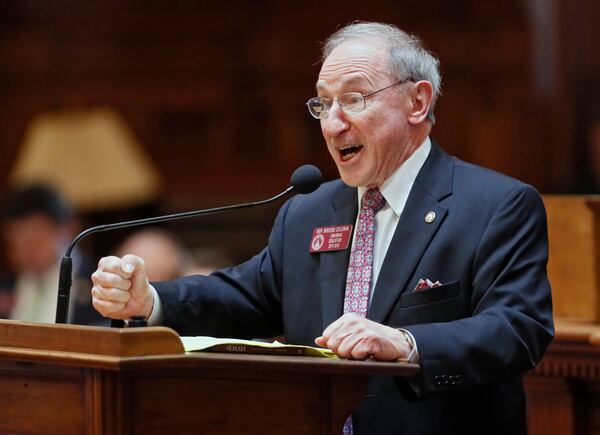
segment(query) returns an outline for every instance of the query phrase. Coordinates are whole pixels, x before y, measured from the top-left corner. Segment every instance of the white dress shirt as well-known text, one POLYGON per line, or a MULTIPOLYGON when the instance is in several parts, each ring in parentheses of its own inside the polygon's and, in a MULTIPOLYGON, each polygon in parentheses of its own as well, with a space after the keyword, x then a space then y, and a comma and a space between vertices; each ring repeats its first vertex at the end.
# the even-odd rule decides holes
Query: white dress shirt
MULTIPOLYGON (((419 147, 413 153, 380 187, 380 191, 387 202, 375 215, 376 229, 372 269, 372 290, 370 294, 371 299, 386 254, 415 180, 431 150, 431 142, 428 136, 419 147)), ((358 205, 360 210, 363 195, 369 189, 365 187, 358 187, 358 205)), ((355 228, 358 221, 357 217, 355 228)), ((354 237, 352 243, 354 246, 354 237)))
MULTIPOLYGON (((427 137, 407 160, 387 179, 379 189, 386 201, 385 205, 375 214, 376 228, 372 268, 371 292, 369 302, 371 302, 382 265, 411 190, 416 178, 431 151, 431 140, 427 137)), ((416 340, 410 331, 400 328, 403 333, 411 349, 408 359, 411 363, 420 363, 416 340)), ((360 211, 363 194, 369 189, 365 187, 358 187, 358 206, 360 211)), ((357 217, 355 228, 358 221, 357 217)))
POLYGON ((60 265, 58 263, 42 274, 36 276, 29 274, 25 274, 18 277, 15 284, 15 305, 12 310, 9 317, 14 320, 26 321, 30 322, 53 323, 55 322, 57 300, 58 278, 60 265))

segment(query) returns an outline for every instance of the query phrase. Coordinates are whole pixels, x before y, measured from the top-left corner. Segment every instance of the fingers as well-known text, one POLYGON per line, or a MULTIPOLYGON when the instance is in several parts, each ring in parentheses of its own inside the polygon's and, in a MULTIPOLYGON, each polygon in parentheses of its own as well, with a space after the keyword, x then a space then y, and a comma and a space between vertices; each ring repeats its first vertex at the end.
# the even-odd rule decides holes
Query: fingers
POLYGON ((125 303, 121 302, 114 302, 93 298, 92 303, 95 309, 101 314, 105 317, 108 317, 118 319, 124 319, 129 318, 124 315, 120 315, 125 307, 125 303))
POLYGON ((134 298, 143 298, 147 293, 149 284, 146 273, 144 260, 140 257, 129 254, 122 257, 121 262, 121 269, 131 281, 131 291, 134 298))
POLYGON ((372 337, 366 337, 360 334, 347 335, 340 344, 336 353, 341 356, 348 359, 363 360, 373 356, 376 354, 376 340, 373 340, 372 337))
POLYGON ((364 360, 374 354, 371 331, 368 329, 369 321, 354 314, 346 314, 331 325, 324 331, 323 336, 327 342, 327 347, 343 358, 364 360))
POLYGON ((123 290, 116 288, 108 288, 97 285, 94 285, 92 289, 92 296, 98 299, 106 301, 127 303, 131 298, 131 294, 129 291, 123 290))
MULTIPOLYGON (((92 297, 92 303, 95 309, 101 314, 106 317, 121 318, 128 318, 129 316, 125 313, 121 313, 125 308, 131 297, 131 293, 126 289, 121 289, 113 287, 105 287, 96 283, 99 280, 93 278, 94 284, 91 291, 92 297)), ((97 276, 101 274, 98 271, 94 273, 97 276)), ((128 283, 127 288, 130 287, 128 283)))
POLYGON ((117 288, 123 290, 128 290, 131 286, 131 281, 121 276, 114 273, 109 272, 98 269, 92 275, 92 280, 95 285, 101 286, 105 288, 117 288))
POLYGON ((322 336, 318 337, 315 341, 316 344, 323 347, 327 347, 334 352, 343 357, 347 358, 351 357, 349 353, 340 354, 339 351, 340 346, 348 336, 356 333, 356 328, 361 318, 356 315, 351 313, 347 313, 332 323, 323 331, 322 336))
POLYGON ((352 314, 345 314, 326 328, 321 336, 315 340, 316 344, 328 348, 343 358, 362 360, 371 357, 380 360, 390 361, 406 356, 410 350, 405 342, 403 333, 395 329, 352 314))
POLYGON ((128 279, 132 277, 135 272, 145 271, 145 264, 143 259, 137 256, 128 254, 121 258, 114 256, 103 257, 98 264, 98 270, 116 274, 128 279))
POLYGON ((153 296, 149 289, 149 284, 145 272, 145 264, 142 258, 131 255, 127 255, 122 258, 111 256, 102 258, 99 262, 98 268, 92 275, 93 288, 91 292, 93 305, 104 317, 121 318, 128 318, 134 315, 148 316, 152 309, 153 296))
POLYGON ((140 257, 130 254, 126 254, 128 255, 123 256, 121 260, 121 269, 128 277, 132 277, 136 273, 145 272, 145 264, 144 260, 140 257))
POLYGON ((346 355, 342 355, 337 352, 340 345, 347 336, 355 332, 358 322, 361 318, 354 314, 349 313, 344 315, 331 324, 323 331, 321 339, 321 345, 325 346, 337 353, 341 356, 346 357, 346 355))

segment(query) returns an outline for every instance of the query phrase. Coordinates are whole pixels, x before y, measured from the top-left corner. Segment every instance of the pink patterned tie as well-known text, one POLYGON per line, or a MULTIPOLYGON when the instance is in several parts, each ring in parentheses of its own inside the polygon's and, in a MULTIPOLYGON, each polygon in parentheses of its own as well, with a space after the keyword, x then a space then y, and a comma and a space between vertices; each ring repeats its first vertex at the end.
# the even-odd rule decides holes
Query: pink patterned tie
MULTIPOLYGON (((379 189, 370 189, 363 195, 361 210, 359 214, 354 243, 350 256, 347 275, 343 313, 354 313, 362 317, 366 317, 368 308, 371 288, 373 254, 376 228, 375 215, 384 205, 385 201, 379 189)), ((343 425, 342 435, 353 435, 352 417, 350 416, 343 425)))
POLYGON ((373 252, 376 228, 375 217, 375 213, 381 209, 385 203, 385 200, 378 189, 370 189, 363 195, 361 211, 359 215, 354 243, 350 256, 345 292, 344 307, 343 313, 354 313, 362 317, 366 317, 368 308, 372 273, 373 252))

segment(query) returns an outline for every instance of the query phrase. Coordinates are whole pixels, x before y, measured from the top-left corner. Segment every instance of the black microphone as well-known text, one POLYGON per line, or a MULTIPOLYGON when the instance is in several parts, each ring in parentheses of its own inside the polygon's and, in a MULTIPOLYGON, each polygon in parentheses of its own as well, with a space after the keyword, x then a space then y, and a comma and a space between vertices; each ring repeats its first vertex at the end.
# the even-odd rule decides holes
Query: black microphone
POLYGON ((240 209, 269 204, 295 190, 301 194, 308 194, 317 189, 322 184, 322 175, 319 169, 312 165, 303 165, 295 170, 290 179, 290 186, 282 192, 268 199, 260 201, 201 210, 191 211, 135 220, 102 225, 86 229, 73 239, 61 261, 56 312, 56 323, 66 323, 69 309, 70 293, 72 282, 72 264, 71 253, 76 244, 83 238, 91 234, 106 231, 182 219, 240 209))

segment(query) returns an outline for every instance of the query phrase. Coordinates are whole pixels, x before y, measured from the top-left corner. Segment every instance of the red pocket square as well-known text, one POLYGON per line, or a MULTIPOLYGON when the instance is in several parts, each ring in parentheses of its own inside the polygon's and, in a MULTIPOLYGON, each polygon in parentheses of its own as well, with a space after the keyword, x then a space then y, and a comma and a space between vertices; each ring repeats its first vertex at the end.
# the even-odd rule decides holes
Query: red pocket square
POLYGON ((413 291, 420 291, 441 286, 442 285, 439 281, 433 282, 428 279, 420 279, 417 285, 414 289, 413 291))

